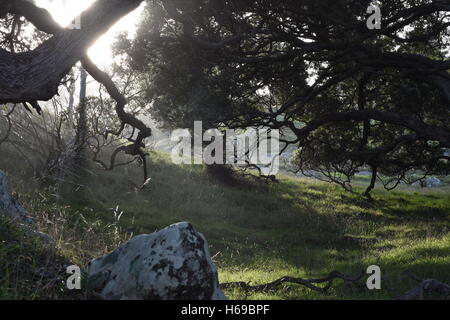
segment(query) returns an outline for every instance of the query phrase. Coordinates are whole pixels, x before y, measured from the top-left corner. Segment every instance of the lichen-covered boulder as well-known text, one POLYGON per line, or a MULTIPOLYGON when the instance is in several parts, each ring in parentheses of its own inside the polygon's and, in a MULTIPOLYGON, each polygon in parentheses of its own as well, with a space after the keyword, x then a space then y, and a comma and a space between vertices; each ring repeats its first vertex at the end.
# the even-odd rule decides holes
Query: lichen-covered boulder
POLYGON ((0 212, 8 216, 18 220, 22 222, 29 223, 33 222, 28 216, 26 211, 10 193, 7 181, 7 177, 5 173, 0 170, 0 212))
POLYGON ((225 298, 219 287, 217 272, 215 267, 210 258, 206 240, 200 233, 196 232, 190 223, 182 222, 170 226, 158 232, 136 236, 109 254, 91 261, 87 267, 88 283, 92 290, 96 291, 102 299, 149 299, 178 300, 185 299, 204 300, 209 299, 216 300, 225 298))

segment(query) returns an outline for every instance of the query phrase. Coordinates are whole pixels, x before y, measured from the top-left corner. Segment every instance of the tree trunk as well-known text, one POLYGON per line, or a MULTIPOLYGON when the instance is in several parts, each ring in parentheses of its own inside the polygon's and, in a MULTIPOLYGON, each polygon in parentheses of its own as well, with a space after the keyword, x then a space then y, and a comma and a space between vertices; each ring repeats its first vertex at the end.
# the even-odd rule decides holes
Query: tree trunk
POLYGON ((371 200, 372 199, 370 193, 374 188, 376 183, 377 173, 378 169, 376 166, 372 166, 372 175, 370 184, 363 194, 363 196, 364 196, 371 200))
POLYGON ((87 77, 87 73, 84 68, 80 68, 80 91, 78 111, 78 116, 76 129, 75 148, 75 153, 74 158, 75 168, 80 174, 86 168, 87 164, 86 146, 87 142, 88 133, 87 118, 87 106, 86 95, 87 83, 86 85, 87 77))

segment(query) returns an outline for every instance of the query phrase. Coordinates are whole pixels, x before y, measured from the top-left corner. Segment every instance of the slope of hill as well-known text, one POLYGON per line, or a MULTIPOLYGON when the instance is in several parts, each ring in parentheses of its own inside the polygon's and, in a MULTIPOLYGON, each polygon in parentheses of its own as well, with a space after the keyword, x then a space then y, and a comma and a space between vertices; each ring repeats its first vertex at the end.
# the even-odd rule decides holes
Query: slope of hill
MULTIPOLYGON (((450 283, 450 194, 446 191, 401 190, 390 192, 374 190, 372 203, 359 195, 346 192, 336 186, 312 180, 281 176, 279 182, 269 184, 248 179, 234 187, 226 187, 209 178, 202 166, 175 166, 164 155, 154 153, 149 169, 152 181, 144 191, 136 191, 136 186, 141 178, 141 170, 136 166, 119 168, 111 172, 94 171, 85 189, 66 193, 62 198, 54 198, 49 191, 24 194, 20 197, 30 212, 35 212, 40 230, 51 234, 57 242, 58 255, 82 266, 90 259, 107 252, 133 235, 152 232, 175 222, 190 221, 208 240, 213 260, 218 267, 220 282, 243 281, 253 284, 269 282, 286 275, 304 278, 322 277, 335 269, 353 276, 371 265, 379 265, 382 273, 382 290, 369 290, 362 288, 348 288, 338 281, 327 295, 294 284, 282 286, 273 291, 248 293, 235 289, 226 292, 230 298, 265 299, 390 299, 414 287, 416 283, 403 273, 408 271, 422 278, 431 278, 450 283)), ((18 249, 27 246, 18 239, 11 242, 2 220, 2 235, 0 251, 8 261, 14 261, 16 268, 7 267, 9 277, 0 279, 1 298, 23 295, 15 283, 22 282, 22 274, 18 272, 17 264, 25 263, 18 260, 18 249)), ((38 298, 59 296, 46 290, 45 282, 31 282, 26 283, 36 294, 25 294, 29 297, 38 298)), ((46 264, 35 258, 37 265, 45 268, 46 264)))

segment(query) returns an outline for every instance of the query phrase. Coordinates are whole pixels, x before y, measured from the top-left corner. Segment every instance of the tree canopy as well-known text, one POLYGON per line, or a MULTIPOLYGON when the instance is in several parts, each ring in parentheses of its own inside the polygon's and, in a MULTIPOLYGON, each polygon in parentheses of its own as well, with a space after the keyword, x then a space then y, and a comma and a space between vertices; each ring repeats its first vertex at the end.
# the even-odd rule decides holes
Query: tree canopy
MULTIPOLYGON (((296 169, 306 173, 321 172, 323 177, 348 187, 353 176, 364 167, 372 170, 371 190, 378 176, 389 189, 401 182, 417 179, 417 175, 448 174, 450 170, 450 100, 449 21, 450 2, 441 0, 395 0, 391 1, 329 0, 318 1, 312 0, 156 0, 149 1, 135 40, 123 37, 116 45, 116 54, 125 54, 126 71, 137 74, 142 92, 140 99, 148 104, 151 116, 170 127, 190 127, 194 120, 201 120, 210 127, 234 128, 265 127, 281 130, 283 151, 290 147, 297 149, 294 161, 296 169), (381 28, 368 28, 367 21, 370 17, 368 7, 378 5, 382 14, 381 28)), ((125 151, 145 158, 144 143, 152 131, 134 115, 125 111, 126 100, 106 73, 98 69, 87 57, 86 49, 121 17, 138 7, 143 0, 98 0, 81 15, 82 29, 74 30, 61 28, 46 11, 25 0, 0 1, 2 30, 0 54, 0 103, 22 103, 39 111, 38 101, 52 98, 73 66, 80 60, 89 74, 102 83, 116 103, 115 111, 120 121, 118 134, 128 125, 138 131, 137 136, 131 138, 132 145, 125 151), (40 41, 34 46, 24 45, 20 25, 27 22, 32 23, 40 32, 40 41)))
POLYGON ((118 51, 129 55, 129 68, 145 76, 141 83, 153 116, 170 127, 189 127, 194 120, 202 120, 211 126, 228 128, 265 127, 282 130, 284 148, 292 145, 297 149, 295 160, 296 169, 306 173, 321 172, 325 178, 348 187, 353 176, 363 168, 369 168, 373 175, 370 191, 377 177, 381 178, 387 188, 392 188, 402 181, 411 181, 432 174, 448 174, 450 169, 450 82, 448 53, 449 45, 449 17, 450 3, 446 1, 399 1, 303 0, 272 1, 262 0, 172 0, 151 2, 134 41, 123 39, 117 43, 118 51), (382 13, 381 28, 367 28, 368 8, 372 5, 379 5, 382 13))

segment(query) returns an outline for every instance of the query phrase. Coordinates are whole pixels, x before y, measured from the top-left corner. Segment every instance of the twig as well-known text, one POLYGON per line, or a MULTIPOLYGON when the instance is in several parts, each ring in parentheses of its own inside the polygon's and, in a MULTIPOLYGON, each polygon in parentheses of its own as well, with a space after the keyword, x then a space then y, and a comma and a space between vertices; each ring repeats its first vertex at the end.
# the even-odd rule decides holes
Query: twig
POLYGON ((312 279, 305 279, 286 276, 278 279, 272 282, 264 284, 252 286, 245 282, 233 282, 223 283, 220 285, 221 289, 226 289, 237 288, 241 289, 245 291, 266 291, 274 288, 284 283, 293 283, 297 284, 302 285, 312 290, 323 293, 327 293, 334 281, 334 280, 339 279, 343 280, 346 284, 351 283, 358 285, 360 285, 359 281, 364 277, 365 273, 363 270, 357 277, 351 277, 345 274, 338 271, 332 271, 328 276, 324 278, 312 279), (316 284, 327 282, 324 287, 317 286, 316 284))

